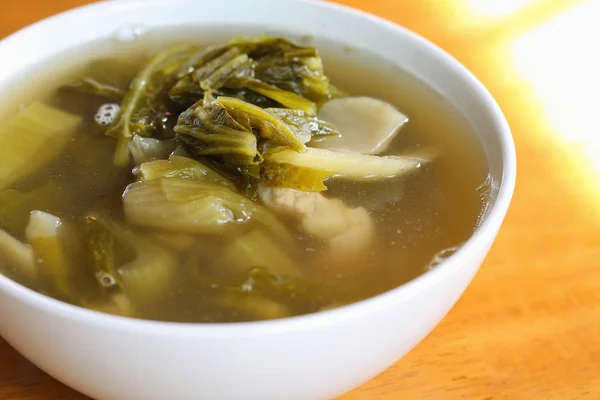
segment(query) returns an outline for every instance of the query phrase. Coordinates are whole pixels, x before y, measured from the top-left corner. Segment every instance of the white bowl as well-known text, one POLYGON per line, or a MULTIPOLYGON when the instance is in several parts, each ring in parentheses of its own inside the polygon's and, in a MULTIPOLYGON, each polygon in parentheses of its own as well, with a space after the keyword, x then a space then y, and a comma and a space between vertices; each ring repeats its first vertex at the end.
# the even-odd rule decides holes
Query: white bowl
POLYGON ((493 98, 469 71, 437 47, 405 29, 368 14, 325 2, 298 0, 188 0, 135 0, 124 2, 101 2, 64 13, 35 24, 3 40, 0 46, 0 88, 17 79, 21 71, 43 60, 102 37, 109 37, 120 27, 133 23, 154 27, 195 24, 238 24, 263 26, 294 34, 311 34, 370 49, 420 78, 448 99, 467 117, 478 133, 486 151, 491 172, 500 185, 491 210, 477 232, 458 252, 438 267, 406 284, 376 297, 338 309, 305 316, 267 322, 224 324, 183 324, 142 321, 97 313, 60 302, 30 290, 0 275, 0 334, 23 355, 56 379, 98 400, 283 400, 316 400, 333 398, 367 381, 394 363, 424 338, 454 305, 481 264, 497 234, 509 205, 514 188, 516 165, 514 145, 505 118, 493 98))

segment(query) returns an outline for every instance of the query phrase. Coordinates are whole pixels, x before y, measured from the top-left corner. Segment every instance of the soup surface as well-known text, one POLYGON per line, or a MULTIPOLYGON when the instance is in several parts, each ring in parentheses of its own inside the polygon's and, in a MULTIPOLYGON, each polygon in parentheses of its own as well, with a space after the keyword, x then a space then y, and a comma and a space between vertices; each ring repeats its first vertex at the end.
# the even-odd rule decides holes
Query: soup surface
MULTIPOLYGON (((21 80, 5 91, 0 110, 0 148, 12 154, 0 162, 0 272, 24 285, 55 298, 95 310, 144 319, 187 322, 230 322, 268 319, 305 314, 361 300, 392 289, 426 272, 473 234, 488 203, 489 182, 485 155, 470 125, 441 96, 401 69, 365 50, 310 37, 288 38, 298 45, 258 37, 229 42, 234 36, 262 34, 279 35, 250 27, 210 28, 148 32, 132 40, 110 39, 80 48, 24 73, 21 80), (368 97, 389 103, 408 118, 388 144, 368 155, 328 149, 329 140, 346 136, 333 121, 321 120, 321 112, 329 101, 368 97), (330 83, 320 75, 319 55, 330 83), (205 46, 230 43, 227 47, 205 46)), ((352 118, 353 109, 347 109, 340 118, 352 118)), ((384 118, 367 112, 375 122, 384 118)))

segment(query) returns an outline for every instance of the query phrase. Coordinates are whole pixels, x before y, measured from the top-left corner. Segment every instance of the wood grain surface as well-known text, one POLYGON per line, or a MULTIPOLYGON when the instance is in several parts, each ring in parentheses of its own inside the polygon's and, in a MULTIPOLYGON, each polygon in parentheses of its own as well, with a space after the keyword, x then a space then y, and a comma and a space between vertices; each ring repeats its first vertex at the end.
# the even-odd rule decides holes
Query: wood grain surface
MULTIPOLYGON (((377 14, 414 30, 448 51, 473 71, 492 92, 507 116, 515 137, 518 159, 518 176, 515 196, 505 223, 485 264, 457 305, 428 338, 395 365, 365 385, 343 396, 339 400, 439 399, 456 400, 542 399, 549 400, 600 399, 600 129, 598 125, 600 82, 600 61, 596 59, 600 34, 600 0, 340 0, 340 2, 377 14)), ((81 400, 86 398, 50 378, 23 358, 0 339, 0 400, 81 400)), ((4 36, 41 18, 89 2, 85 0, 1 0, 0 5, 0 36, 4 36)))

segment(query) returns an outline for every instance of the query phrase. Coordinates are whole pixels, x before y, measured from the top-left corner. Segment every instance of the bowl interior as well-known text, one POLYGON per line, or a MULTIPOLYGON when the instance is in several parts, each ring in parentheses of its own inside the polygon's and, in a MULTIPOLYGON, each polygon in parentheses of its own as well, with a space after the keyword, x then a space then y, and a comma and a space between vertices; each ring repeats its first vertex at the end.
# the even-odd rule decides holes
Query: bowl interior
MULTIPOLYGON (((453 104, 466 118, 476 131, 485 151, 494 185, 487 216, 476 233, 456 254, 437 268, 391 292, 377 297, 382 299, 395 295, 408 296, 430 280, 442 279, 454 269, 460 268, 460 258, 472 253, 483 251, 495 235, 507 210, 514 186, 515 174, 514 146, 507 123, 494 100, 481 84, 458 62, 427 41, 408 31, 374 16, 329 3, 306 0, 255 0, 251 2, 244 0, 222 0, 219 7, 207 6, 208 1, 180 0, 133 0, 124 2, 108 2, 98 3, 67 12, 37 23, 0 42, 0 56, 6 60, 19 60, 11 63, 0 63, 0 87, 8 86, 34 65, 94 41, 105 38, 126 38, 133 32, 185 25, 200 24, 231 26, 242 24, 270 33, 284 32, 289 35, 322 37, 360 49, 365 49, 397 65, 428 85, 453 104)), ((30 291, 0 276, 0 288, 38 302, 43 301, 55 306, 59 303, 30 291)), ((60 307, 72 307, 61 303, 60 307)))

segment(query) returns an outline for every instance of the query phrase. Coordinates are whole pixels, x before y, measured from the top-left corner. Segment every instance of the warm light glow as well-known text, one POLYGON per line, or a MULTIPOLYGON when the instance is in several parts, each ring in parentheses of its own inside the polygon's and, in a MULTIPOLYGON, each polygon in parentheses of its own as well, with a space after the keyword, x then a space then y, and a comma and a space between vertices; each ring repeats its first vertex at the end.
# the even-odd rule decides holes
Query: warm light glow
POLYGON ((533 1, 534 0, 468 0, 469 5, 475 12, 489 16, 500 17, 505 16, 514 12, 533 1))
POLYGON ((540 100, 546 109, 548 120, 564 140, 583 145, 585 154, 591 161, 593 168, 600 172, 600 57, 598 43, 600 39, 600 0, 592 0, 574 8, 525 35, 514 44, 513 51, 514 60, 518 69, 534 87, 540 100))

